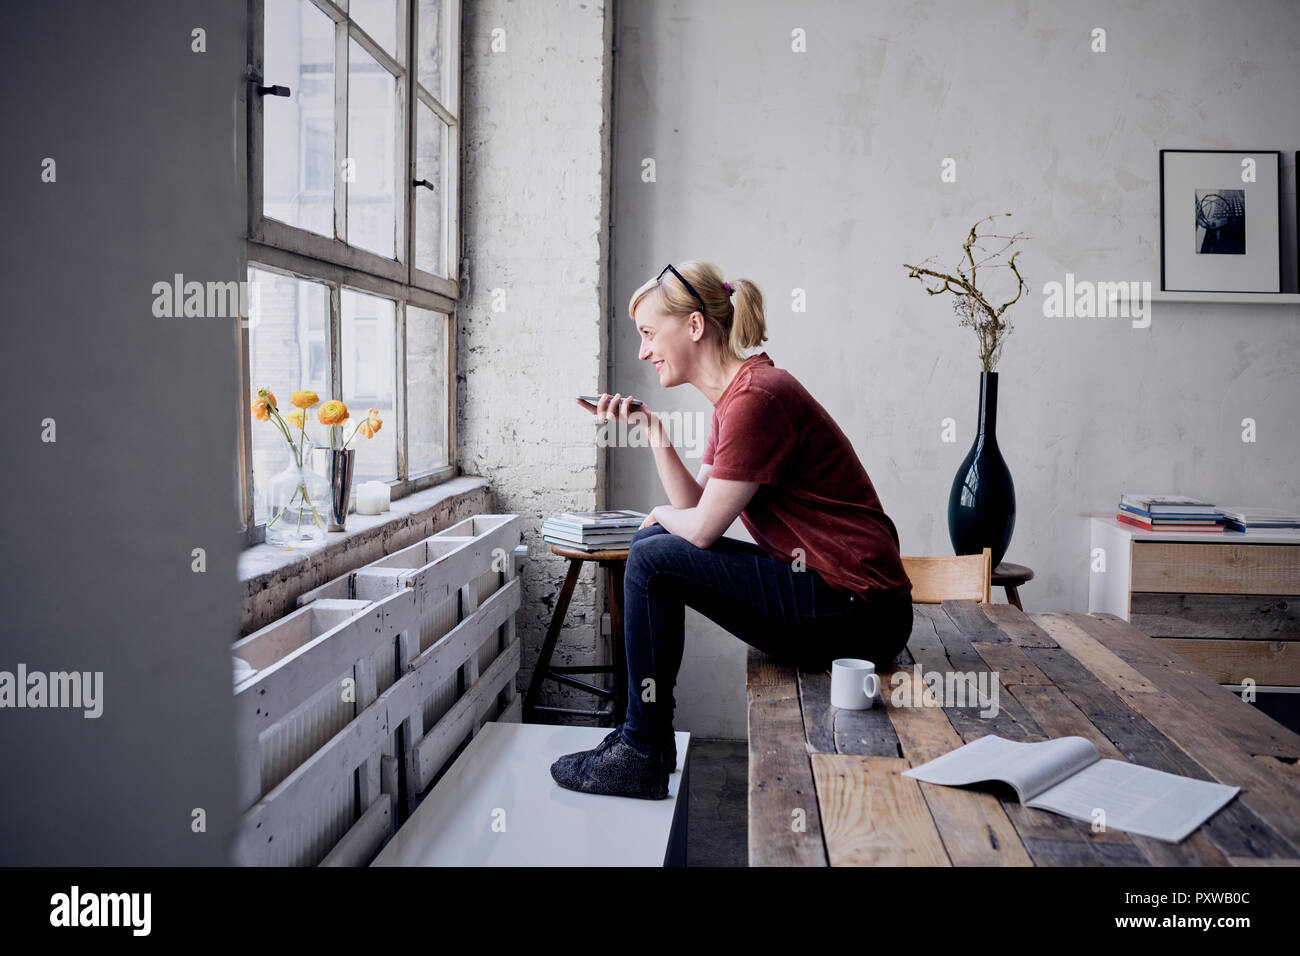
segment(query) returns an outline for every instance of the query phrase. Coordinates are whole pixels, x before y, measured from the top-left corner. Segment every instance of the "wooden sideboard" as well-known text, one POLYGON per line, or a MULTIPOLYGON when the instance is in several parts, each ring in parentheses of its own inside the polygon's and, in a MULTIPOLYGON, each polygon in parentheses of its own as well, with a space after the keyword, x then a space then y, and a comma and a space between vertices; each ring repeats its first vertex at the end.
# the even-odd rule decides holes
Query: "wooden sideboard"
POLYGON ((1258 688, 1300 688, 1300 531, 1154 532, 1122 524, 1113 515, 1091 516, 1089 613, 1108 612, 1129 621, 1220 684, 1238 685, 1250 678, 1258 688))

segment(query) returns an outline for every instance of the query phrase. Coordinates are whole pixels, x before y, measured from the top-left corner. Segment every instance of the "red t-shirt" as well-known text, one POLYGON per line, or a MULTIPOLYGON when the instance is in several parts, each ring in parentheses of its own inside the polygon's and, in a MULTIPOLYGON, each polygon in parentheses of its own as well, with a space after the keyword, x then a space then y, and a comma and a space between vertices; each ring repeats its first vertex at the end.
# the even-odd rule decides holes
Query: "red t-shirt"
POLYGON ((911 591, 911 584, 901 562, 899 539, 894 523, 884 512, 874 487, 847 437, 829 414, 788 371, 776 367, 765 351, 747 359, 717 401, 702 463, 712 465, 711 478, 760 482, 760 488, 739 516, 756 543, 777 561, 792 563, 794 548, 802 548, 805 566, 818 572, 833 587, 854 592, 866 600, 911 591))

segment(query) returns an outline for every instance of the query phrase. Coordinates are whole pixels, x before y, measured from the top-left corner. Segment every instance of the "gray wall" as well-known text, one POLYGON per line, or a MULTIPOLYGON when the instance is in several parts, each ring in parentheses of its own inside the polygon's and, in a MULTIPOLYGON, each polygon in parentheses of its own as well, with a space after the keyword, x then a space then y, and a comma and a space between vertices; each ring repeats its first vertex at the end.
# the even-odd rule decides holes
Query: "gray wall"
MULTIPOLYGON (((1220 2, 746 2, 647 1, 619 4, 617 26, 611 381, 661 409, 712 410, 692 387, 663 391, 636 356, 638 338, 625 310, 630 292, 670 261, 700 257, 758 283, 767 298, 771 340, 763 347, 839 419, 900 531, 904 554, 951 554, 945 513, 951 481, 974 436, 980 368, 973 331, 958 328, 948 298, 929 298, 900 265, 934 255, 953 265, 968 227, 987 213, 1013 212, 1004 222, 1033 236, 1019 262, 1031 292, 1007 313, 1015 324, 1000 364, 999 441, 1016 482, 1018 516, 1007 560, 1033 566, 1037 578, 1021 591, 1027 610, 1087 610, 1088 512, 1111 512, 1121 491, 1174 491, 1224 502, 1300 508, 1297 455, 1300 444, 1300 307, 1155 304, 1150 328, 1136 330, 1127 319, 1045 319, 1042 285, 1072 272, 1080 279, 1159 281, 1158 151, 1162 148, 1284 149, 1284 289, 1295 291, 1294 150, 1300 146, 1300 5, 1291 0, 1220 2), (1090 52, 1091 29, 1106 28, 1108 53, 1090 52), (939 181, 944 157, 957 159, 957 183, 939 181), (808 53, 791 53, 791 30, 806 30, 808 53), (1258 442, 1241 442, 1241 420, 1258 422, 1258 442), (657 183, 640 181, 644 157, 657 161, 657 183), (793 289, 807 290, 807 313, 791 311, 793 289), (957 442, 941 442, 941 422, 957 422, 957 442)), ((679 730, 744 737, 744 645, 690 610, 678 702, 679 730)), ((648 448, 611 450, 610 503, 646 509, 665 500, 648 448)), ((728 534, 747 538, 738 520, 728 534)))
POLYGON ((244 223, 242 78, 246 47, 244 3, 205 0, 182 5, 49 2, 7 5, 0 40, 5 146, 0 155, 4 200, 5 341, 0 356, 7 434, 0 478, 4 523, 0 554, 0 669, 103 671, 103 715, 89 720, 78 710, 0 709, 1 864, 212 864, 225 862, 234 812, 230 642, 238 627, 236 554, 234 318, 155 319, 151 286, 179 272, 198 281, 238 280, 244 223), (190 53, 190 30, 207 29, 207 53, 190 53), (41 162, 49 156, 57 161, 57 182, 41 183, 41 162), (206 550, 206 573, 191 571, 191 548, 206 550), (191 832, 193 809, 206 810, 206 833, 191 832), (44 418, 56 421, 56 442, 40 441, 44 418))

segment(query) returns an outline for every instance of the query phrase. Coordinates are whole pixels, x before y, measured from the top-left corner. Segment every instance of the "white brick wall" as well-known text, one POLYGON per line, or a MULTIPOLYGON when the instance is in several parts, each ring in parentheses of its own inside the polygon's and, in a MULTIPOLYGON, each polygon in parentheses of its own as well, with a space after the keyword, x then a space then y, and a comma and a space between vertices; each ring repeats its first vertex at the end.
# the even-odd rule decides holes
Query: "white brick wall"
MULTIPOLYGON (((523 601, 518 620, 523 652, 521 689, 531 675, 567 566, 539 537, 541 518, 567 510, 589 510, 603 505, 604 465, 590 416, 573 401, 576 395, 605 389, 606 270, 610 62, 609 4, 603 0, 515 3, 490 0, 464 6, 462 174, 463 296, 458 315, 458 453, 462 472, 490 478, 498 512, 520 514, 531 559, 522 573, 523 601)), ((553 664, 579 664, 605 659, 597 643, 598 605, 593 570, 587 567, 573 596, 553 664)), ((540 703, 593 708, 593 697, 549 684, 540 703)))

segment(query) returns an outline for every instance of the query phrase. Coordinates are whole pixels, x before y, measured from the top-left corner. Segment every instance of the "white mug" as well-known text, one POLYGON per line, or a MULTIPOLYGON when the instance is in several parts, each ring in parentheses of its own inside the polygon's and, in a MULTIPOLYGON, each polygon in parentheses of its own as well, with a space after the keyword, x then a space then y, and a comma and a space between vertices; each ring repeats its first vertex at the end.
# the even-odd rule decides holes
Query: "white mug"
POLYGON ((867 660, 848 658, 842 658, 832 661, 831 690, 831 705, 838 708, 856 710, 868 709, 874 706, 874 699, 879 690, 880 682, 873 662, 867 660))

